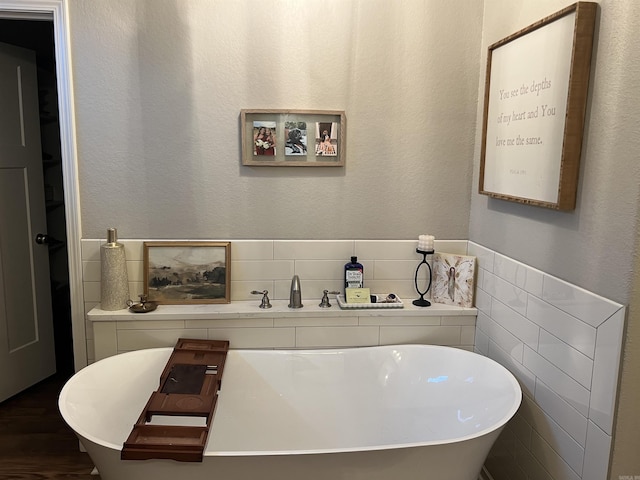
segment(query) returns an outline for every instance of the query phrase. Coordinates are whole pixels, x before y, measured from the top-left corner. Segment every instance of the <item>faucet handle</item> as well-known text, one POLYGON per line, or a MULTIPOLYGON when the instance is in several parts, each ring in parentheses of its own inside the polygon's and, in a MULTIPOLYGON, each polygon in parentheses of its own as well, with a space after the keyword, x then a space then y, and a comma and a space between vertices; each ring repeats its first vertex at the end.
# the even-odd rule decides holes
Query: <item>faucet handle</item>
POLYGON ((268 297, 268 291, 266 290, 260 291, 254 290, 249 293, 254 294, 264 295, 263 296, 259 308, 268 309, 266 308, 271 308, 272 306, 268 297))
POLYGON ((319 305, 319 307, 324 308, 330 308, 331 306, 329 299, 328 294, 338 294, 341 292, 335 291, 329 291, 325 289, 324 291, 323 289, 323 296, 319 305))

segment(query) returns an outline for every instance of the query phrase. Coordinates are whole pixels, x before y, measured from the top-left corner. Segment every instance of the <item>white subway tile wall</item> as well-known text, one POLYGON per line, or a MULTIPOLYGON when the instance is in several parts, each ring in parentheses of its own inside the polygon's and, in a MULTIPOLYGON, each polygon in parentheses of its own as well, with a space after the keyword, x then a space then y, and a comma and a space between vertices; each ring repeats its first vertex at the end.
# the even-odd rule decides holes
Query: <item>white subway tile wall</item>
MULTIPOLYGON (((120 350, 171 345, 176 333, 203 338, 230 338, 237 348, 292 348, 352 346, 403 343, 431 343, 472 349, 501 363, 519 379, 524 394, 522 407, 496 443, 485 466, 494 479, 594 480, 605 478, 608 467, 625 313, 624 307, 472 242, 436 240, 436 251, 477 256, 478 263, 475 303, 479 313, 475 316, 419 317, 412 316, 376 317, 367 316, 312 318, 247 318, 228 320, 183 320, 151 322, 87 322, 87 342, 89 361, 113 353, 114 344, 120 350), (94 328, 107 341, 94 345, 94 328)), ((415 252, 417 240, 346 240, 326 241, 304 240, 235 240, 231 242, 231 301, 256 300, 251 290, 269 290, 271 299, 288 300, 291 278, 295 273, 301 277, 304 298, 320 299, 323 290, 342 290, 342 267, 354 254, 364 266, 366 286, 375 292, 393 292, 408 300, 416 296, 413 277, 421 256, 415 252)), ((82 240, 85 312, 100 304, 100 240, 82 240)), ((135 299, 143 290, 143 240, 121 240, 126 249, 131 298, 135 299)))
MULTIPOLYGON (((255 298, 250 292, 254 290, 269 290, 271 299, 288 299, 291 279, 294 274, 299 275, 303 283, 305 297, 321 298, 323 289, 341 290, 343 286, 343 267, 354 254, 365 267, 365 281, 372 292, 394 292, 402 298, 415 297, 414 274, 421 257, 416 251, 417 241, 392 240, 346 240, 326 241, 304 240, 233 240, 231 244, 231 270, 232 274, 231 301, 248 300, 255 298)), ((85 239, 81 241, 82 247, 84 293, 85 302, 95 306, 100 301, 100 247, 104 240, 85 239)), ((144 291, 143 280, 144 240, 119 239, 125 245, 131 298, 136 299, 144 291)), ((466 254, 468 241, 436 241, 436 250, 449 253, 466 254)))
MULTIPOLYGON (((288 300, 292 275, 300 275, 304 299, 319 301, 324 290, 339 291, 343 289, 343 267, 354 254, 364 266, 366 286, 374 293, 395 293, 403 299, 417 298, 414 282, 415 269, 423 257, 416 252, 417 241, 374 240, 233 240, 231 244, 231 301, 259 300, 251 291, 268 290, 271 300, 288 300)), ((271 325, 249 325, 237 319, 226 324, 217 319, 214 324, 206 325, 199 321, 172 327, 163 322, 155 326, 133 322, 106 323, 97 328, 110 331, 105 338, 117 338, 118 351, 124 351, 138 344, 146 347, 170 344, 171 331, 180 332, 184 329, 192 335, 224 335, 230 337, 237 348, 256 348, 260 347, 283 348, 358 346, 403 341, 435 343, 473 349, 476 316, 447 317, 445 322, 439 316, 419 318, 412 317, 376 318, 354 316, 350 318, 316 319, 297 324, 293 319, 270 319, 271 325)), ((100 302, 100 247, 104 240, 82 240, 83 277, 85 308, 87 313, 100 302)), ((132 239, 119 239, 125 246, 131 299, 135 300, 144 290, 143 280, 144 240, 132 239)), ((96 348, 94 330, 98 322, 86 322, 88 356, 90 362, 114 351, 102 342, 96 348), (96 355, 95 348, 102 352, 96 355)), ((451 253, 466 254, 468 241, 448 240, 436 240, 436 250, 451 253)))
POLYGON ((625 315, 625 307, 504 256, 473 242, 468 242, 468 254, 478 258, 478 279, 476 297, 478 312, 474 351, 490 357, 507 367, 520 381, 524 393, 522 406, 494 446, 486 463, 487 470, 495 480, 532 479, 565 480, 593 480, 606 478, 610 454, 612 430, 625 315))

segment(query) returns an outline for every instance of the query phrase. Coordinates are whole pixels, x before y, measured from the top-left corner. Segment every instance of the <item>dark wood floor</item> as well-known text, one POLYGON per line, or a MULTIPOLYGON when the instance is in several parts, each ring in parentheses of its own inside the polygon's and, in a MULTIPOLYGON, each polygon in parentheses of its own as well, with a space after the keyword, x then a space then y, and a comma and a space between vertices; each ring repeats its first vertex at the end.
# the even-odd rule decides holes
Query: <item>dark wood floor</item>
POLYGON ((58 395, 67 377, 55 375, 0 404, 0 480, 41 480, 48 479, 99 480, 99 476, 89 475, 94 466, 87 454, 79 451, 78 441, 73 432, 66 424, 59 413, 57 405, 58 395))

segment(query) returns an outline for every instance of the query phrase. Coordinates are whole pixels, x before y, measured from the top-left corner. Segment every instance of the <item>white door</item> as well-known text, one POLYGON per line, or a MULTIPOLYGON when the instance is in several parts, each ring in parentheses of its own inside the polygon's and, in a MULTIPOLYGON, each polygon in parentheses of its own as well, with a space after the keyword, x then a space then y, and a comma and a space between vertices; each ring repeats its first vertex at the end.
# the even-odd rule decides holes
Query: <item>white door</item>
POLYGON ((46 231, 46 219, 40 138, 37 75, 35 55, 32 51, 0 43, 0 402, 54 373, 56 369, 46 231))

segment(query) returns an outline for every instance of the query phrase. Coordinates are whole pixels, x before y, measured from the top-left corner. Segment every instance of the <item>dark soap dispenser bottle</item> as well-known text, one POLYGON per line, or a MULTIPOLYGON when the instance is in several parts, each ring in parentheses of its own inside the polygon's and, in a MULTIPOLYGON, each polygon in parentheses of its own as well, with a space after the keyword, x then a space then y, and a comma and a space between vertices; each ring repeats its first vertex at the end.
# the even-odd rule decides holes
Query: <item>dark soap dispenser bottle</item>
POLYGON ((352 256, 351 261, 344 266, 345 289, 348 288, 363 288, 364 284, 364 269, 362 264, 357 262, 357 256, 352 256))

